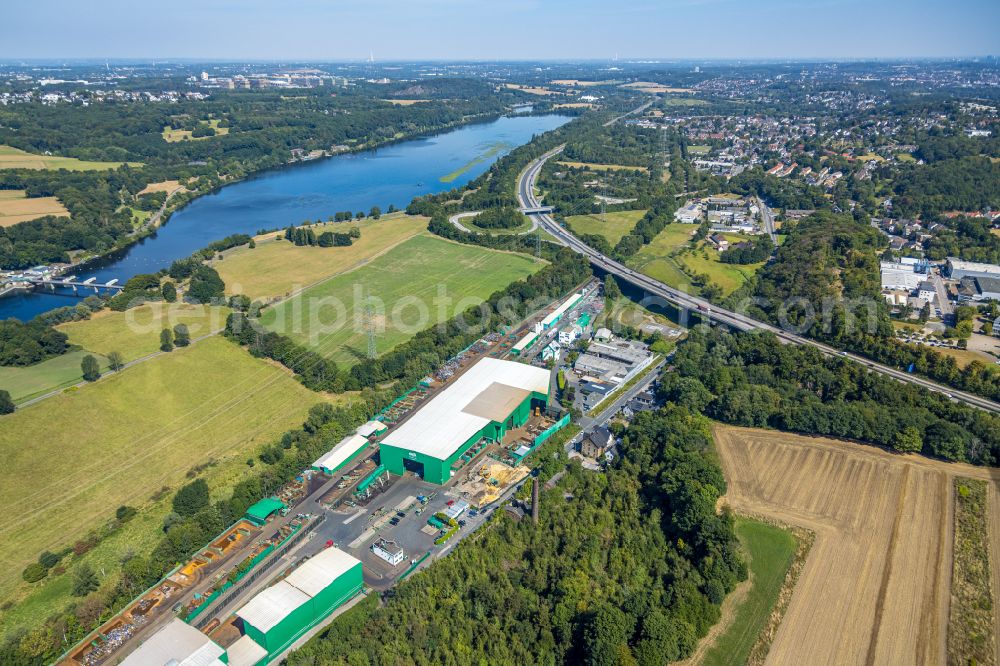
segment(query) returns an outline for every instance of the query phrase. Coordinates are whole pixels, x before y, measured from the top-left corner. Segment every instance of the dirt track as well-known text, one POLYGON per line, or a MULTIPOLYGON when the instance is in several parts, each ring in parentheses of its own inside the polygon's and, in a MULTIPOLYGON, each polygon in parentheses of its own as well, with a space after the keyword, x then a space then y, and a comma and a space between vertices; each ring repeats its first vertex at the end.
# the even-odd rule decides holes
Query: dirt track
MULTIPOLYGON (((727 502, 738 511, 758 514, 814 530, 816 540, 770 652, 767 664, 937 664, 945 662, 952 553, 952 478, 959 475, 992 480, 991 551, 996 554, 1000 545, 1000 496, 996 490, 1000 470, 949 464, 911 455, 903 456, 843 441, 798 436, 769 431, 718 426, 715 431, 717 446, 728 484, 727 502)), ((1000 591, 1000 575, 993 566, 994 596, 1000 591)))

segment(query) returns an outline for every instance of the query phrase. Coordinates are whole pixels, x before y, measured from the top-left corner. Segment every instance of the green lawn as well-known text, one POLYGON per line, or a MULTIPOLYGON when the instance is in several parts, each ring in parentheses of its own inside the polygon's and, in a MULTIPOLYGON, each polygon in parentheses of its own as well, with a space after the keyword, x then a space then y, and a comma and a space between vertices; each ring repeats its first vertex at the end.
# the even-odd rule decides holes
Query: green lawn
POLYGON ((747 595, 735 610, 735 617, 729 628, 717 637, 714 646, 707 651, 700 666, 740 666, 746 663, 751 650, 765 624, 776 602, 787 572, 794 559, 797 543, 795 537, 790 533, 777 527, 745 518, 737 518, 735 522, 736 533, 748 556, 752 583, 747 595))
POLYGON ((284 334, 341 364, 352 365, 365 357, 367 350, 367 329, 364 316, 366 299, 372 297, 378 354, 384 353, 435 323, 451 318, 454 314, 480 302, 501 288, 540 269, 544 263, 531 257, 454 243, 428 235, 417 235, 355 270, 332 277, 265 311, 261 322, 270 329, 284 334))
MULTIPOLYGON (((256 358, 232 343, 217 336, 137 365, 101 381, 61 394, 3 417, 0 433, 0 454, 5 462, 0 477, 0 501, 9 513, 0 528, 0 557, 5 564, 0 573, 0 598, 22 604, 0 612, 0 624, 8 629, 40 619, 71 601, 65 590, 68 574, 29 586, 20 579, 21 570, 47 548, 54 551, 70 545, 112 517, 122 503, 137 507, 140 513, 124 530, 84 558, 113 577, 121 555, 128 551, 143 552, 155 545, 171 494, 157 501, 150 498, 160 487, 178 488, 196 466, 216 461, 202 473, 215 491, 226 486, 220 480, 235 480, 246 472, 245 460, 284 431, 301 423, 310 406, 328 398, 305 389, 283 368, 256 358)), ((71 557, 66 563, 71 571, 80 560, 71 557)))
MULTIPOLYGON (((14 402, 19 403, 56 389, 72 385, 82 381, 81 361, 90 352, 81 350, 67 353, 30 366, 23 367, 13 366, 0 366, 0 389, 8 390, 14 402)), ((96 354, 102 370, 107 369, 107 360, 102 356, 96 354)))
POLYGON ((719 260, 720 253, 709 245, 702 243, 697 250, 680 255, 678 259, 689 273, 708 274, 712 282, 721 287, 724 295, 728 295, 744 284, 758 270, 763 266, 763 262, 745 265, 724 263, 719 260))
POLYGON ((628 234, 645 214, 646 210, 636 210, 632 211, 623 211, 606 213, 606 221, 601 214, 568 216, 566 220, 573 232, 579 236, 591 234, 600 235, 607 239, 612 247, 616 245, 622 237, 628 234))

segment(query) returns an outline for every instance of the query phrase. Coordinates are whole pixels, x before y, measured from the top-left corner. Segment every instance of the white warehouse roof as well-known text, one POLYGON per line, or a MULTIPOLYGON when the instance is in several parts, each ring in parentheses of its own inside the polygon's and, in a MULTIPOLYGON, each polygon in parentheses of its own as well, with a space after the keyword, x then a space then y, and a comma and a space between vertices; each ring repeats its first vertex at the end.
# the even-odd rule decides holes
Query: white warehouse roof
POLYGON ((314 556, 301 565, 285 578, 285 582, 291 585, 312 597, 317 595, 339 577, 361 562, 358 559, 335 547, 329 547, 314 556))
POLYGON ((565 301, 555 310, 543 319, 542 323, 544 327, 548 327, 560 317, 568 310, 579 300, 583 297, 583 292, 576 292, 565 301))
POLYGON ((369 444, 368 440, 363 436, 359 434, 353 434, 343 439, 329 451, 312 464, 313 467, 332 470, 345 462, 361 449, 369 444))
POLYGON ((374 434, 387 428, 385 424, 376 420, 371 420, 359 427, 356 432, 363 437, 369 437, 374 434))
POLYGON ((248 635, 244 635, 227 649, 228 660, 228 666, 255 666, 268 655, 267 650, 259 645, 248 635))
POLYGON ((262 632, 266 632, 278 624, 295 610, 309 601, 311 597, 299 589, 284 581, 280 581, 276 584, 265 589, 252 598, 249 602, 237 611, 236 615, 262 632))
POLYGON ((521 363, 484 357, 404 422, 394 429, 382 440, 383 444, 413 451, 439 459, 448 458, 455 450, 492 421, 501 421, 531 392, 548 394, 550 375, 549 371, 521 363))
POLYGON ((151 636, 121 662, 121 666, 225 666, 219 658, 226 652, 198 630, 177 618, 175 618, 151 636))

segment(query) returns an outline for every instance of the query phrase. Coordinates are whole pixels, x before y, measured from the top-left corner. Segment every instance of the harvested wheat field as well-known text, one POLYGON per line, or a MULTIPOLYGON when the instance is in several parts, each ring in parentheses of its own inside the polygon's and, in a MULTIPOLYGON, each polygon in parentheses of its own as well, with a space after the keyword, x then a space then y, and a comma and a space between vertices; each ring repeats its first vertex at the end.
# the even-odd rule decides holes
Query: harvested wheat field
MULTIPOLYGON (((737 512, 767 517, 814 531, 816 538, 767 658, 767 664, 937 664, 946 662, 953 538, 953 477, 960 476, 991 480, 990 548, 992 561, 996 563, 1000 537, 997 491, 1000 470, 945 463, 914 455, 900 455, 850 442, 753 429, 716 426, 715 440, 728 485, 726 500, 737 512)), ((994 599, 999 582, 993 566, 994 599)))
POLYGON ((7 227, 23 222, 49 215, 62 217, 69 216, 69 212, 56 197, 39 197, 27 198, 24 190, 0 190, 0 227, 7 227))

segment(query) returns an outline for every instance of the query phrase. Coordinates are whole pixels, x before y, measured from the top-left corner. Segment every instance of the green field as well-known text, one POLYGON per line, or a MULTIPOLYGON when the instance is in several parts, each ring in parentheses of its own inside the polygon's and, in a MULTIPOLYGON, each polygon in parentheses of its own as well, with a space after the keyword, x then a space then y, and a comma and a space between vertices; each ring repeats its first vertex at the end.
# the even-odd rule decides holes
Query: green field
POLYGON ((172 328, 179 323, 187 324, 191 338, 195 339, 224 328, 229 309, 225 307, 194 305, 178 302, 174 303, 152 302, 121 312, 106 309, 94 315, 88 320, 63 324, 56 327, 68 335, 71 343, 105 356, 114 351, 120 352, 127 362, 159 351, 159 336, 164 327, 172 328))
POLYGON ((354 271, 338 275, 314 286, 264 312, 261 322, 272 330, 283 333, 341 364, 353 365, 367 353, 367 329, 364 323, 365 299, 371 297, 385 306, 376 308, 373 319, 377 335, 377 352, 384 353, 424 329, 482 301, 501 288, 540 269, 543 264, 534 258, 454 243, 429 235, 417 235, 354 271), (439 299, 441 289, 447 300, 439 299))
MULTIPOLYGON (((174 129, 168 125, 163 128, 162 135, 165 141, 170 142, 176 142, 190 140, 195 140, 195 141, 213 138, 213 136, 193 137, 191 130, 178 129, 174 129)), ((215 136, 223 136, 229 133, 229 127, 219 127, 220 119, 213 119, 206 122, 202 120, 199 124, 202 126, 211 126, 216 132, 215 136)))
POLYGON ((566 220, 573 232, 579 236, 591 234, 600 235, 606 239, 612 247, 616 245, 622 237, 628 234, 645 214, 646 210, 637 210, 633 211, 621 211, 606 213, 606 221, 600 214, 569 216, 566 220))
MULTIPOLYGON (((8 391, 15 402, 19 403, 57 389, 73 385, 83 380, 81 366, 82 359, 90 352, 81 350, 67 353, 30 366, 23 367, 13 366, 0 366, 0 388, 8 391)), ((107 369, 107 362, 104 357, 97 355, 102 371, 107 369)))
MULTIPOLYGON (((212 337, 188 348, 166 354, 76 390, 69 391, 4 417, 0 438, 0 453, 6 463, 0 476, 0 500, 9 512, 0 529, 0 556, 6 564, 0 573, 0 598, 16 600, 31 594, 30 604, 10 612, 27 621, 51 610, 53 604, 69 601, 64 595, 47 588, 66 584, 58 580, 29 586, 20 581, 20 571, 44 549, 58 550, 69 545, 114 515, 116 507, 126 503, 140 509, 140 517, 122 534, 86 557, 107 557, 108 573, 114 572, 117 558, 129 548, 140 552, 155 544, 168 501, 152 501, 150 496, 163 486, 178 488, 190 469, 213 460, 217 463, 204 472, 213 488, 223 487, 217 480, 245 473, 245 459, 282 432, 300 423, 309 407, 325 398, 302 387, 290 374, 275 365, 253 358, 244 350, 220 337, 212 337)), ((4 613, 0 622, 9 627, 16 621, 4 613)))
POLYGON ((704 155, 710 152, 711 148, 707 145, 693 145, 687 147, 687 152, 691 155, 704 155))
POLYGON ((737 518, 735 522, 736 533, 748 556, 751 579, 751 585, 746 596, 736 608, 732 624, 716 638, 714 644, 705 654, 700 666, 739 666, 745 663, 776 602, 787 572, 794 559, 797 545, 795 537, 787 531, 771 525, 745 518, 737 518))
POLYGON ((348 247, 296 246, 288 241, 274 239, 281 234, 271 233, 256 237, 255 249, 244 246, 225 251, 223 261, 215 260, 211 262, 226 284, 227 293, 245 294, 255 299, 267 299, 285 296, 331 276, 353 270, 413 236, 426 230, 428 218, 395 213, 376 220, 369 219, 358 222, 325 224, 313 228, 317 234, 327 230, 342 231, 356 226, 361 229, 361 237, 348 247))
MULTIPOLYGON (((119 168, 124 162, 103 162, 79 160, 75 158, 32 154, 10 146, 0 145, 0 169, 18 169, 51 170, 64 169, 72 171, 102 170, 119 168)), ((137 162, 129 162, 133 166, 142 166, 137 162)))
POLYGON ((687 273, 708 274, 711 281, 721 287, 723 294, 728 295, 744 284, 764 263, 749 264, 743 265, 725 263, 719 260, 719 252, 710 246, 703 243, 696 250, 679 255, 677 259, 683 266, 687 273))

